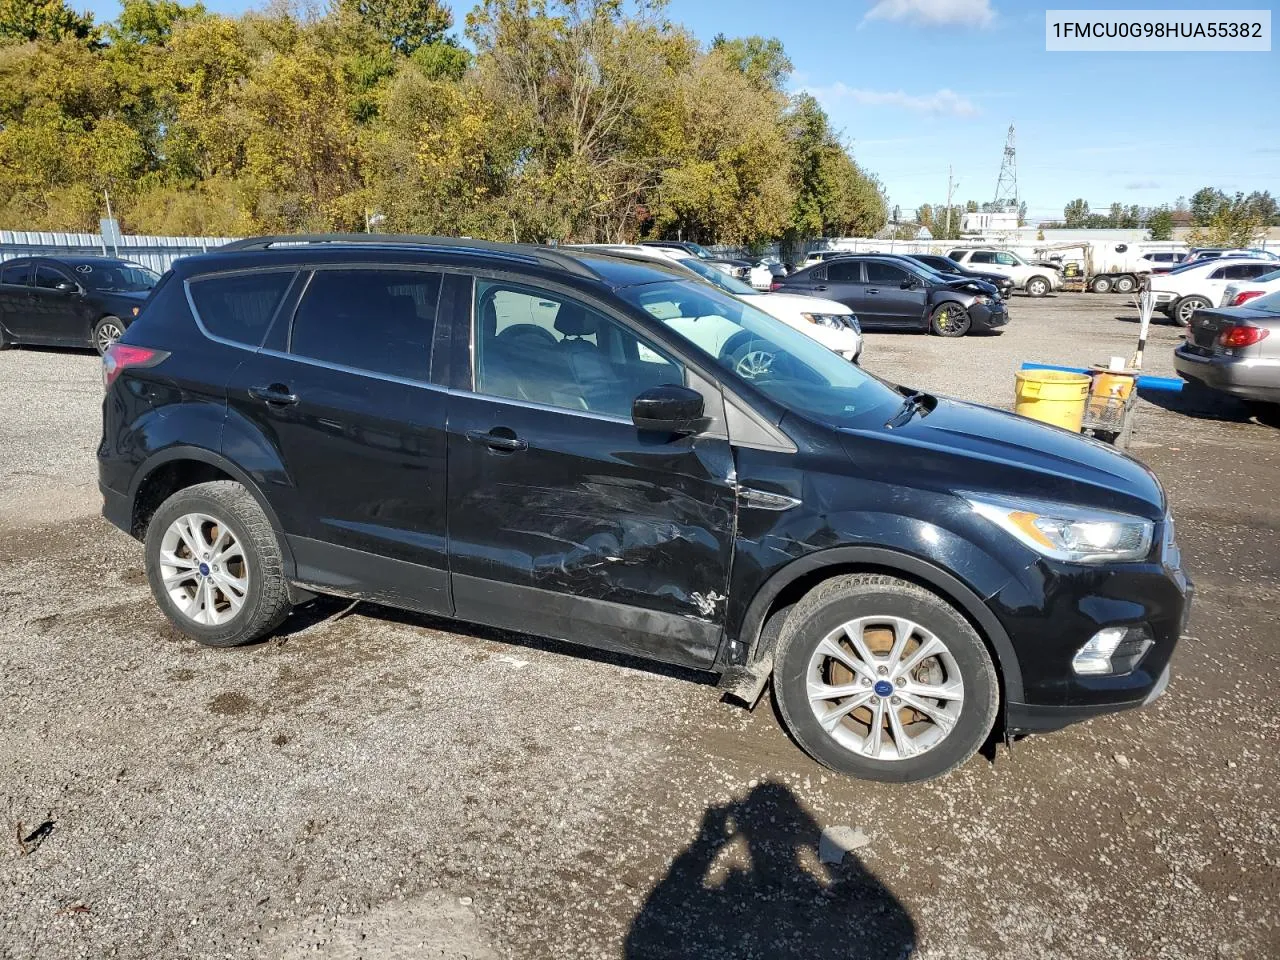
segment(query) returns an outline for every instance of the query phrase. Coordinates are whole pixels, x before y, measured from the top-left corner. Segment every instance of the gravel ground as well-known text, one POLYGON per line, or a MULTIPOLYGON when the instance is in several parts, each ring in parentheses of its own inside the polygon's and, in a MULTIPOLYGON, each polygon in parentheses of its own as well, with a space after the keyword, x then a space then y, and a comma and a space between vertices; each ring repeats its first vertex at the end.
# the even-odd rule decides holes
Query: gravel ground
MULTIPOLYGON (((704 677, 364 605, 320 601, 294 616, 275 640, 235 651, 204 650, 173 633, 148 597, 139 546, 98 519, 94 464, 100 390, 95 357, 28 349, 0 353, 0 782, 0 958, 320 957, 325 958, 899 957, 1248 958, 1280 955, 1280 833, 1275 792, 1280 725, 1269 680, 1280 674, 1280 432, 1252 422, 1232 403, 1142 407, 1132 452, 1154 468, 1169 490, 1198 597, 1168 695, 1151 707, 999 748, 942 781, 908 788, 848 781, 811 764, 780 731, 766 701, 753 714, 722 703, 704 677), (837 866, 820 861, 819 833, 841 825, 859 829, 866 843, 837 866)), ((863 362, 872 370, 927 390, 1009 406, 1013 371, 1023 358, 1083 364, 1132 350, 1136 315, 1119 297, 1065 296, 1014 302, 1012 324, 1002 335, 951 340, 873 333, 863 362)), ((1176 330, 1156 326, 1146 367, 1167 374, 1176 330)))

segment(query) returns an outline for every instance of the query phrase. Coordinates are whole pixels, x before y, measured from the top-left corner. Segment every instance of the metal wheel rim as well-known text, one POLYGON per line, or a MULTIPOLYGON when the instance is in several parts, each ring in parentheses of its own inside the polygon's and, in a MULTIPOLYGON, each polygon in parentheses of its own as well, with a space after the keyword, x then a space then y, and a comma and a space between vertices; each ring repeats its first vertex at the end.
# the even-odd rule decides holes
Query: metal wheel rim
POLYGON ((1115 288, 1117 292, 1124 293, 1132 292, 1134 288, 1134 284, 1130 281, 1126 279, 1116 280, 1115 288))
POLYGON ((1031 283, 1030 292, 1035 296, 1039 296, 1044 294, 1046 290, 1046 286, 1044 282, 1039 280, 1033 280, 1031 283))
POLYGON ((747 379, 755 379, 765 375, 771 371, 774 355, 762 350, 753 350, 744 355, 735 366, 736 372, 747 379))
POLYGON ((1189 325, 1192 314, 1197 310, 1202 308, 1199 300, 1187 300, 1178 309, 1178 317, 1183 325, 1189 325))
POLYGON ((938 316, 938 328, 940 332, 949 333, 962 329, 965 313, 961 308, 952 306, 944 306, 938 316))
POLYGON ((192 513, 179 517, 167 528, 161 541, 159 559, 162 588, 182 615, 196 624, 210 626, 225 624, 239 614, 247 597, 250 581, 250 567, 243 548, 229 526, 208 514, 192 513))
POLYGON ((806 673, 806 694, 811 711, 823 730, 845 749, 865 758, 881 761, 899 761, 922 755, 945 741, 954 729, 963 708, 964 686, 959 667, 947 645, 935 634, 909 619, 889 616, 870 616, 848 621, 826 635, 811 654, 806 673))
POLYGON ((98 329, 97 338, 97 343, 101 353, 105 353, 124 333, 116 324, 108 322, 100 325, 98 329))

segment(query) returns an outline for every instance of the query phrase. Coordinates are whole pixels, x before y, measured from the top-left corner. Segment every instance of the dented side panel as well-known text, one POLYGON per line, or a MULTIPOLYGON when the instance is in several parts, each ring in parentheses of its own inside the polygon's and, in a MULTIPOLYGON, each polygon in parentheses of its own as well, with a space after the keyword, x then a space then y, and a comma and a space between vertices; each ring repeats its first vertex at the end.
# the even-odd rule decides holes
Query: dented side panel
POLYGON ((462 619, 542 633, 597 646, 624 647, 670 662, 705 668, 713 662, 723 625, 735 519, 733 464, 728 442, 717 438, 661 438, 644 434, 623 420, 524 405, 458 391, 448 398, 449 545, 457 617, 462 619), (497 451, 467 434, 495 430, 527 442, 527 450, 497 451), (548 607, 553 593, 569 598, 568 606, 548 607))

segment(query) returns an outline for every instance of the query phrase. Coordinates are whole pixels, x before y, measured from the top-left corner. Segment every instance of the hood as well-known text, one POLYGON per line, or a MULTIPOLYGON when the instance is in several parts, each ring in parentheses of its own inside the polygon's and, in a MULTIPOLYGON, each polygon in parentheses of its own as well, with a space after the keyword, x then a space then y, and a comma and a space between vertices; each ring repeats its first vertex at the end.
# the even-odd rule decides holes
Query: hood
POLYGON ((1105 444, 1004 411, 940 397, 934 410, 897 428, 844 428, 846 450, 862 466, 873 470, 881 456, 887 474, 910 478, 912 483, 952 493, 965 490, 1048 500, 1125 512, 1156 521, 1164 517, 1165 495, 1153 473, 1136 461, 1105 444))
POLYGON ((763 306, 765 302, 786 306, 803 312, 839 315, 852 315, 851 309, 844 304, 829 299, 804 295, 778 292, 768 293, 761 292, 758 296, 749 299, 758 305, 763 306))
POLYGON ((971 292, 980 293, 993 297, 999 296, 999 290, 994 284, 972 276, 965 276, 946 274, 944 276, 947 288, 955 290, 966 290, 971 292))

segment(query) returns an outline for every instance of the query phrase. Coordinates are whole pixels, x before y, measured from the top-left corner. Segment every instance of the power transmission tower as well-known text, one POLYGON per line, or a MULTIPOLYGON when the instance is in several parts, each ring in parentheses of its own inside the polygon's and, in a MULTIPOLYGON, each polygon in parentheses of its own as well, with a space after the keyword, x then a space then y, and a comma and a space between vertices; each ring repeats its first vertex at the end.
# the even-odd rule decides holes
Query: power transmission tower
POLYGON ((1003 159, 996 187, 993 208, 997 210, 1018 210, 1019 206, 1016 166, 1015 126, 1011 123, 1003 153, 1003 159))

